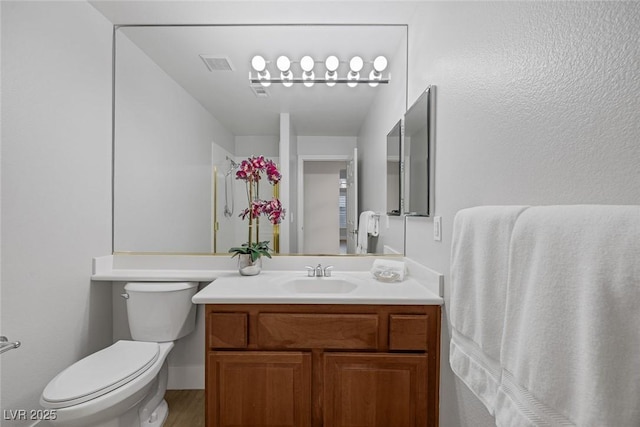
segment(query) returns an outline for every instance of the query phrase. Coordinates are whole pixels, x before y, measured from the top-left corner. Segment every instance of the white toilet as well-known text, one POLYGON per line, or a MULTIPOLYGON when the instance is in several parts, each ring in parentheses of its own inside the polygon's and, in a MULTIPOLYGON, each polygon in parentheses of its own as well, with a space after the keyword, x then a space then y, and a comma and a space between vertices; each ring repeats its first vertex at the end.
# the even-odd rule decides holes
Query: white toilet
POLYGON ((168 407, 164 397, 166 391, 168 371, 166 359, 176 340, 192 332, 195 327, 196 306, 191 302, 191 297, 197 292, 198 282, 140 282, 125 284, 125 294, 130 331, 134 341, 122 340, 75 363, 52 379, 43 391, 40 402, 44 408, 54 410, 57 419, 50 421, 51 425, 69 427, 161 427, 168 414, 168 407))

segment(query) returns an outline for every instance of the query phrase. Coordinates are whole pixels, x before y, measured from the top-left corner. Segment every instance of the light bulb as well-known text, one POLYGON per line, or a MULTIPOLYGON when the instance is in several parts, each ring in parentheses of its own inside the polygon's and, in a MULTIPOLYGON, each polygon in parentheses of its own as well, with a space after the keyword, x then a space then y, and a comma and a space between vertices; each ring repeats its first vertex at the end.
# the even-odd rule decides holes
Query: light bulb
POLYGON ((307 72, 311 72, 313 70, 315 63, 312 57, 308 56, 304 56, 300 61, 300 65, 303 71, 307 72))
MULTIPOLYGON (((371 71, 369 75, 369 80, 380 80, 381 78, 381 73, 377 72, 375 69, 371 71)), ((368 85, 372 87, 376 87, 380 84, 378 82, 370 81, 368 85)))
POLYGON ((339 65, 339 60, 336 56, 332 55, 325 60, 325 66, 327 70, 325 74, 325 80, 327 80, 327 86, 332 87, 336 85, 337 74, 336 70, 338 69, 339 65), (328 81, 333 80, 335 81, 328 81))
POLYGON ((287 73, 285 72, 289 71, 291 62, 288 57, 287 57, 283 55, 283 56, 278 57, 276 62, 277 68, 283 73, 287 73))
POLYGON ((385 70, 388 64, 387 59, 383 56, 379 56, 374 59, 374 60, 373 64, 374 70, 380 73, 385 70))
POLYGON ((334 72, 338 69, 339 65, 339 60, 336 56, 332 55, 326 58, 325 65, 328 71, 333 72, 334 72))
MULTIPOLYGON (((303 80, 315 80, 315 75, 313 71, 314 66, 315 62, 312 57, 308 56, 304 56, 300 61, 300 65, 303 71, 303 80)), ((312 87, 315 83, 312 81, 305 81, 303 84, 307 87, 312 87)))
POLYGON ((264 71, 266 67, 266 63, 265 59, 261 56, 257 55, 252 58, 251 63, 252 67, 258 72, 260 72, 264 71))
POLYGON ((276 63, 277 68, 281 71, 280 76, 282 83, 284 87, 290 87, 294 84, 290 80, 294 77, 290 69, 291 62, 289 58, 283 55, 277 58, 276 63), (288 79, 290 81, 284 81, 288 79))
MULTIPOLYGON (((362 58, 358 56, 354 56, 350 61, 350 67, 351 71, 347 75, 348 80, 359 80, 360 76, 359 71, 363 68, 364 64, 362 58)), ((350 87, 357 87, 357 81, 353 81, 346 84, 350 87)))
POLYGON ((337 79, 337 74, 334 70, 334 72, 327 71, 325 74, 325 78, 327 86, 332 87, 336 85, 335 79, 336 81, 337 79))
POLYGON ((272 83, 269 81, 271 77, 269 71, 265 69, 261 72, 260 72, 258 78, 259 76, 260 84, 264 87, 269 87, 272 83))
POLYGON ((309 72, 305 72, 302 77, 303 77, 304 83, 303 81, 304 86, 308 87, 312 87, 313 86, 315 82, 313 80, 315 79, 315 75, 313 71, 309 72))
MULTIPOLYGON (((369 80, 381 80, 382 74, 380 73, 386 69, 387 65, 387 59, 383 56, 379 56, 374 59, 373 64, 373 70, 369 74, 369 80)), ((377 82, 369 82, 370 87, 375 87, 380 84, 377 82)))
POLYGON ((362 58, 358 56, 354 56, 350 61, 350 69, 355 73, 359 73, 362 69, 364 65, 363 59, 362 58))
POLYGON ((291 81, 293 77, 293 73, 289 70, 285 72, 281 72, 281 78, 283 81, 282 83, 284 87, 289 87, 293 86, 293 82, 291 81))
MULTIPOLYGON (((261 55, 257 55, 252 58, 251 63, 252 67, 258 74, 258 78, 261 80, 270 80, 270 74, 268 70, 266 70, 266 61, 261 55)), ((265 87, 270 86, 271 82, 265 81, 260 81, 261 85, 265 87)))

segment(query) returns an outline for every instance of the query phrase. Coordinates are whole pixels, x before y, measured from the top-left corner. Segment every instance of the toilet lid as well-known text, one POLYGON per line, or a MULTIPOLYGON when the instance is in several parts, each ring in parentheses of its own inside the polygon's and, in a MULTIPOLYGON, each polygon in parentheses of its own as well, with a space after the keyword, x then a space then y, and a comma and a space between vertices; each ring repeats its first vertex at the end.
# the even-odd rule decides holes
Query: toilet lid
POLYGON ((90 355, 70 366, 55 377, 46 387, 42 395, 42 401, 48 403, 48 406, 57 408, 79 404, 107 393, 127 383, 145 372, 157 359, 159 355, 159 345, 154 342, 119 341, 109 347, 90 355))

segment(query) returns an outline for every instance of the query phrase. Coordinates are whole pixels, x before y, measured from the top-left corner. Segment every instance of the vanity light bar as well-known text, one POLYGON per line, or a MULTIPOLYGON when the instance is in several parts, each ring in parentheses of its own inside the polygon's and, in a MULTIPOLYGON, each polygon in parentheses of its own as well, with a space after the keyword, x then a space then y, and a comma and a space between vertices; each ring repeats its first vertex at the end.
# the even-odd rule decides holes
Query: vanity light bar
POLYGON ((317 62, 309 56, 304 56, 298 63, 302 73, 300 77, 294 77, 291 67, 292 62, 287 56, 279 56, 275 62, 277 69, 271 72, 266 68, 274 61, 268 61, 260 55, 255 55, 251 61, 251 70, 249 74, 249 79, 252 84, 260 84, 266 88, 273 83, 279 83, 286 87, 301 83, 308 87, 312 87, 316 83, 324 83, 331 87, 337 84, 346 84, 351 87, 355 87, 360 83, 365 83, 372 87, 376 87, 380 84, 389 84, 390 76, 383 78, 382 73, 387 67, 387 59, 382 55, 366 63, 371 64, 371 71, 365 75, 369 78, 360 78, 360 72, 364 69, 365 62, 361 57, 357 56, 352 57, 349 62, 349 70, 346 77, 338 77, 338 69, 342 62, 335 56, 330 56, 323 62, 317 62), (325 69, 317 78, 314 70, 317 63, 323 63, 325 69))
POLYGON ((255 84, 261 84, 266 82, 271 83, 340 83, 371 83, 386 84, 390 83, 390 79, 363 79, 351 80, 343 78, 337 79, 304 79, 300 78, 286 79, 262 79, 254 77, 250 73, 250 83, 255 84))

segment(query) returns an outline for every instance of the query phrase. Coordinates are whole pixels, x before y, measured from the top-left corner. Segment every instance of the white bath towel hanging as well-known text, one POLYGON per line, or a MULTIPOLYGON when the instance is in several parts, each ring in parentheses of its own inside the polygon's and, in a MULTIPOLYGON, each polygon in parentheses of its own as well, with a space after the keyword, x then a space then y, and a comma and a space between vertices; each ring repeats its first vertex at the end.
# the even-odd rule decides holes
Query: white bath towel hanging
POLYGON ((358 239, 357 244, 356 253, 362 254, 366 254, 368 251, 368 241, 370 225, 375 219, 375 213, 372 211, 364 211, 359 215, 358 232, 357 237, 358 239))
POLYGON ((369 236, 373 237, 377 237, 379 234, 379 218, 380 218, 379 214, 374 213, 370 215, 369 216, 367 224, 367 232, 369 236))
POLYGON ((460 210, 454 218, 451 263, 451 295, 449 308, 452 336, 450 347, 450 362, 452 369, 492 413, 501 377, 501 370, 499 362, 507 287, 509 244, 512 230, 518 217, 527 208, 524 206, 484 206, 460 210))
POLYGON ((529 208, 518 219, 513 231, 511 246, 507 302, 500 358, 503 372, 495 409, 496 422, 499 427, 525 426, 640 427, 640 227, 640 206, 591 206, 552 206, 529 208))

